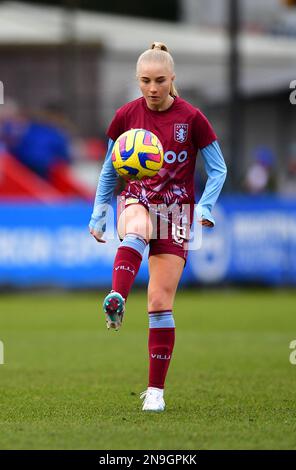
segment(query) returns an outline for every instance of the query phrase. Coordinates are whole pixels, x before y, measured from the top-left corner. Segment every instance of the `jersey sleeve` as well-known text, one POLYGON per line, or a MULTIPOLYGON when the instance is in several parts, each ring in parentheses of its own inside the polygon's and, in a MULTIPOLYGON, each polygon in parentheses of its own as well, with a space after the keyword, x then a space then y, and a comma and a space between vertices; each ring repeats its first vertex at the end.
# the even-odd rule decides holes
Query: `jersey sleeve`
POLYGON ((118 176, 112 164, 112 152, 114 144, 113 140, 109 139, 108 148, 104 163, 100 175, 95 198, 94 204, 93 211, 89 225, 89 227, 96 230, 100 232, 105 232, 106 228, 106 224, 107 212, 112 200, 113 193, 117 183, 118 176))
POLYGON ((208 120, 205 116, 201 111, 197 110, 196 114, 193 120, 192 131, 194 145, 195 145, 197 150, 205 147, 209 145, 213 142, 217 140, 217 137, 214 131, 212 126, 208 120))
POLYGON ((118 137, 124 132, 124 118, 123 114, 119 108, 115 114, 107 130, 107 136, 115 142, 118 137))
POLYGON ((205 188, 197 207, 197 212, 199 220, 205 219, 209 220, 215 226, 215 222, 211 212, 218 198, 226 178, 227 170, 221 149, 217 141, 214 141, 213 143, 201 149, 201 153, 205 166, 208 177, 205 188))

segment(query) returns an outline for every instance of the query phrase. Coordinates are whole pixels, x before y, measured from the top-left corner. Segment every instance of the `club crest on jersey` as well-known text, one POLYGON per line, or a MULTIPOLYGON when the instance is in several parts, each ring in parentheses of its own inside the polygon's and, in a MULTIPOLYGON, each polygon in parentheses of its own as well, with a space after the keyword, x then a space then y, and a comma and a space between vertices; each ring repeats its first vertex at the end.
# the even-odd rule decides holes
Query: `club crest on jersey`
POLYGON ((188 124, 175 124, 174 127, 174 138, 176 142, 183 143, 187 140, 188 134, 188 124))

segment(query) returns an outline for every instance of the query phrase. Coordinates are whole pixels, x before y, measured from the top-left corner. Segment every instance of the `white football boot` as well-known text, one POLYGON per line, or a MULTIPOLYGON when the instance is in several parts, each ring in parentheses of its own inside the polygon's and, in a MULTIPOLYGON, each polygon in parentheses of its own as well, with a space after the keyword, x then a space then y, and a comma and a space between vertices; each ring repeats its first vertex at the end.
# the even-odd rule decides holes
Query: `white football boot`
POLYGON ((148 389, 141 394, 139 398, 144 399, 142 410, 144 411, 161 412, 165 410, 165 403, 163 397, 163 389, 160 389, 152 387, 148 387, 148 389))

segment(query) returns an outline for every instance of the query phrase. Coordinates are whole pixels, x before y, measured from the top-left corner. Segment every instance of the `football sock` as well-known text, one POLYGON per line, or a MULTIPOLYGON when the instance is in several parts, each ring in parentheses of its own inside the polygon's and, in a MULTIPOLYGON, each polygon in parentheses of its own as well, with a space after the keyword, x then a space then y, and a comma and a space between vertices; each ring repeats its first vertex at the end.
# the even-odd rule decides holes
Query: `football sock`
POLYGON ((143 254, 147 244, 146 240, 142 237, 140 235, 129 233, 124 238, 118 250, 114 261, 112 281, 112 290, 119 292, 126 300, 138 272, 142 259, 143 254))
POLYGON ((175 341, 175 325, 173 315, 171 310, 164 310, 166 311, 149 312, 149 337, 148 341, 149 359, 149 382, 148 387, 163 389, 173 350, 175 341))

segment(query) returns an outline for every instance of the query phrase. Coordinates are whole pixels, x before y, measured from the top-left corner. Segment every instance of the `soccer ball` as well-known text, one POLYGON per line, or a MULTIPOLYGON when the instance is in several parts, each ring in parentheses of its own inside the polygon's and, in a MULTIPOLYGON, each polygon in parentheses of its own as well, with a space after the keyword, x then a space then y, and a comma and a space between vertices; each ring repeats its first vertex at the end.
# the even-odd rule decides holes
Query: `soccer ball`
POLYGON ((163 164, 163 149, 158 137, 151 132, 144 129, 132 129, 119 136, 114 145, 112 155, 112 162, 114 167, 118 174, 126 179, 136 179, 140 180, 146 177, 154 177, 159 171, 163 164))

